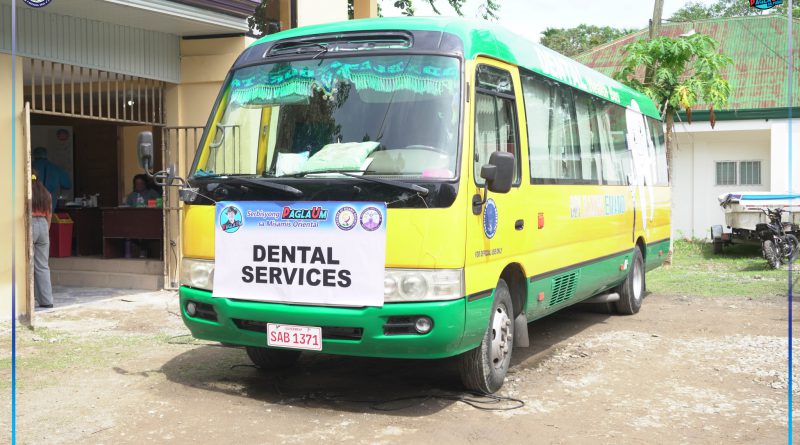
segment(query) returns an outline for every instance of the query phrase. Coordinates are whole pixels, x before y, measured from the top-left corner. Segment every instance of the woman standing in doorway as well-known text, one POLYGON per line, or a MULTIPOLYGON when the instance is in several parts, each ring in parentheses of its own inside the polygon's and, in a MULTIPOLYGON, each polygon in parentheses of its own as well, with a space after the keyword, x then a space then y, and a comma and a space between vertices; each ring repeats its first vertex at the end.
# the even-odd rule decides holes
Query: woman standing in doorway
POLYGON ((34 248, 34 297, 39 307, 46 308, 53 308, 53 300, 49 264, 49 252, 50 246, 49 231, 52 213, 52 197, 46 188, 37 178, 35 172, 32 178, 32 229, 34 248))

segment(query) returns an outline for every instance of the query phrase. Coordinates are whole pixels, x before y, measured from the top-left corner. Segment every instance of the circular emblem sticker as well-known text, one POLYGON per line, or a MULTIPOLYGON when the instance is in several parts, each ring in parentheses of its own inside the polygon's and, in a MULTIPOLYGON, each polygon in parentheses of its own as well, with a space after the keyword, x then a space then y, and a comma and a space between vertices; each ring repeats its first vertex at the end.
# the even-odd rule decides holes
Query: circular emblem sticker
POLYGON ((243 225, 243 219, 241 210, 231 204, 222 210, 219 215, 219 223, 222 230, 227 233, 232 233, 238 231, 243 225))
POLYGON ((495 235, 497 229, 498 223, 498 211, 495 203, 490 197, 486 203, 483 214, 483 226, 484 232, 486 237, 490 239, 495 235))
POLYGON ((23 0, 26 4, 32 7, 36 8, 40 8, 48 5, 53 0, 23 0))
POLYGON ((374 207, 368 207, 363 210, 360 216, 360 223, 363 228, 368 231, 372 231, 376 230, 381 227, 382 221, 382 216, 380 210, 374 207))
POLYGON ((336 213, 334 220, 338 228, 345 231, 353 229, 356 225, 358 220, 358 215, 355 209, 348 206, 346 206, 339 209, 336 213))

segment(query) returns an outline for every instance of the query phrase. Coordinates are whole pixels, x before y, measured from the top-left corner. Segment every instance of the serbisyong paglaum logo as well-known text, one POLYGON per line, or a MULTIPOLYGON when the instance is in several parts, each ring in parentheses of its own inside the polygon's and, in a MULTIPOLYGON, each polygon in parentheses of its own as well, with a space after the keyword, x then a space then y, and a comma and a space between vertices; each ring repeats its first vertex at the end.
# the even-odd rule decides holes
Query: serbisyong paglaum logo
POLYGON ((327 220, 328 216, 328 210, 319 206, 315 206, 310 208, 295 208, 288 206, 284 206, 281 216, 281 219, 288 220, 327 220))
POLYGON ((484 232, 486 237, 490 239, 495 235, 498 225, 498 211, 495 202, 491 198, 486 201, 483 216, 483 226, 484 232))
POLYGON ((233 233, 239 230, 244 224, 242 213, 240 209, 233 205, 229 205, 220 212, 219 219, 219 223, 222 230, 227 233, 233 233))
POLYGON ((51 3, 52 0, 23 0, 25 4, 26 4, 31 7, 38 8, 40 8, 46 6, 51 3))
POLYGON ((750 7, 763 10, 770 9, 776 6, 783 4, 783 0, 750 0, 750 7))

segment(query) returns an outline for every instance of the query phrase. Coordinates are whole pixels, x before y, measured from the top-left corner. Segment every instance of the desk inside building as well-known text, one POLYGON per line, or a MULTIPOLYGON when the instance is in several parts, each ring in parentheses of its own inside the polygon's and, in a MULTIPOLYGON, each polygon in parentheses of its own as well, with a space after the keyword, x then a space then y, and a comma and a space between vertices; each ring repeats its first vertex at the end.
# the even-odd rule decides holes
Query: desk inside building
POLYGON ((139 257, 141 250, 145 249, 147 258, 162 258, 163 225, 162 208, 110 207, 102 208, 102 214, 103 258, 117 258, 126 256, 126 241, 130 242, 132 251, 127 252, 131 256, 139 257))

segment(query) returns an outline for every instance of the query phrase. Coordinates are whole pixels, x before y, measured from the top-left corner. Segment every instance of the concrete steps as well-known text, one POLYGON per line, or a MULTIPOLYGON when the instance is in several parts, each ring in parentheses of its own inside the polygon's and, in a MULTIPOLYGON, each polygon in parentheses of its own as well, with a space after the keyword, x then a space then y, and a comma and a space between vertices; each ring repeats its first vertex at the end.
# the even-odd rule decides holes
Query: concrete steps
POLYGON ((97 257, 66 257, 66 258, 50 258, 51 280, 54 285, 74 287, 94 287, 128 289, 159 290, 163 288, 163 262, 158 260, 144 259, 104 259, 97 257))

